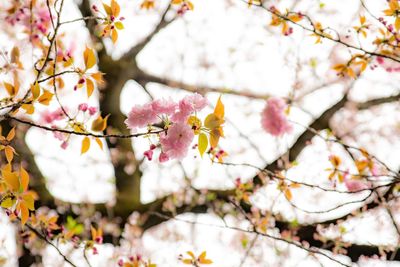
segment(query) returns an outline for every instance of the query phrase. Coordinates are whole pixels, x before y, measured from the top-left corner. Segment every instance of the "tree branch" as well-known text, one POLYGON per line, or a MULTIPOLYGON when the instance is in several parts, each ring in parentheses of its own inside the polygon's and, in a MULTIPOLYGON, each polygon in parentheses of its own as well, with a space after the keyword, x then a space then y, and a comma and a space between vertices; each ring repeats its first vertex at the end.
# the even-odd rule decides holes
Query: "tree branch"
POLYGON ((195 92, 204 95, 211 92, 225 94, 229 94, 241 96, 250 98, 255 99, 266 99, 271 96, 268 94, 258 94, 250 92, 246 90, 234 90, 222 87, 213 87, 202 85, 193 85, 189 84, 179 81, 167 78, 163 78, 156 76, 150 74, 143 71, 139 73, 137 78, 137 82, 144 86, 148 83, 156 83, 164 85, 169 87, 182 89, 183 90, 194 93, 195 92))

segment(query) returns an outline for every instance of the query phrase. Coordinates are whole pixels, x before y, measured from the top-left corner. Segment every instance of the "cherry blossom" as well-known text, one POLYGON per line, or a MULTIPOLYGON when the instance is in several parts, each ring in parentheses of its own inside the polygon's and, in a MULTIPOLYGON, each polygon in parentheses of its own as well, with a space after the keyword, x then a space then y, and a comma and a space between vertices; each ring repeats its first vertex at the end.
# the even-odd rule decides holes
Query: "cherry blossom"
POLYGON ((163 114, 172 115, 176 110, 178 105, 170 98, 166 99, 159 99, 152 102, 151 104, 153 111, 157 114, 163 114))
POLYGON ((290 133, 292 130, 292 126, 290 125, 284 112, 285 112, 286 105, 283 99, 274 97, 268 99, 265 107, 262 112, 261 119, 261 123, 264 130, 270 134, 274 136, 280 136, 286 133, 290 133))
POLYGON ((345 183, 345 185, 348 190, 348 191, 353 192, 361 191, 361 190, 370 188, 370 185, 362 181, 358 180, 351 179, 351 180, 346 179, 344 183, 345 183))
POLYGON ((158 118, 156 113, 154 112, 151 103, 146 103, 148 104, 140 105, 135 105, 131 110, 128 115, 128 117, 125 121, 125 123, 129 129, 131 129, 133 133, 138 128, 144 127, 150 124, 157 122, 158 118))
POLYGON ((171 120, 174 122, 185 122, 190 115, 191 113, 200 111, 206 106, 208 102, 206 98, 205 98, 199 94, 195 93, 195 94, 190 95, 183 98, 179 103, 179 111, 172 116, 171 120))
POLYGON ((189 147, 194 137, 194 133, 188 124, 180 123, 175 123, 169 128, 166 134, 162 134, 160 138, 160 142, 162 147, 162 151, 171 159, 175 158, 177 159, 181 159, 186 156, 189 147))

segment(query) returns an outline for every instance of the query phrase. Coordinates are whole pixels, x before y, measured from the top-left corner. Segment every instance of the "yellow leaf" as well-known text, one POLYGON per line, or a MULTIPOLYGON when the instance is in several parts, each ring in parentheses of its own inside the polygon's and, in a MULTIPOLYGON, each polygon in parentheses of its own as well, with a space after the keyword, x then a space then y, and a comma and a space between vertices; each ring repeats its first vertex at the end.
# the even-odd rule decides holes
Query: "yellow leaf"
POLYGON ((290 190, 288 189, 287 188, 284 192, 286 198, 290 201, 292 198, 292 194, 290 190))
POLYGON ((20 203, 20 207, 21 215, 21 221, 22 225, 26 225, 25 224, 27 221, 29 217, 29 210, 24 203, 20 203))
POLYGON ((20 185, 17 173, 9 171, 3 169, 2 172, 2 176, 7 185, 11 191, 16 192, 19 190, 20 185))
POLYGON ((400 30, 400 17, 396 17, 395 22, 395 27, 397 31, 400 30))
POLYGON ((120 12, 120 7, 118 3, 114 0, 112 0, 111 3, 111 12, 114 17, 118 17, 120 12))
POLYGON ((114 24, 117 29, 119 30, 123 30, 124 28, 124 26, 122 22, 118 21, 119 22, 115 22, 115 24, 114 24))
POLYGON ((20 59, 20 52, 18 47, 16 46, 15 45, 12 49, 11 54, 11 63, 16 63, 14 64, 20 65, 21 63, 19 57, 20 59))
POLYGON ((4 86, 6 90, 10 96, 15 96, 18 92, 18 88, 11 84, 6 82, 4 82, 4 86))
POLYGON ((82 141, 81 151, 81 155, 85 153, 89 150, 90 146, 90 141, 89 137, 86 136, 82 141))
POLYGON ((210 146, 214 148, 218 146, 219 140, 223 133, 221 127, 217 127, 217 128, 212 129, 210 133, 210 146))
POLYGON ((103 145, 102 141, 98 138, 95 138, 96 143, 97 143, 101 150, 103 150, 103 145))
POLYGON ((185 264, 190 265, 192 264, 192 260, 190 259, 184 259, 181 261, 185 264))
POLYGON ((8 141, 14 140, 13 139, 15 136, 15 127, 13 127, 9 132, 6 138, 7 142, 8 141))
POLYGON ((113 43, 115 44, 118 38, 118 32, 116 30, 112 30, 111 33, 111 38, 113 43))
POLYGON ((350 68, 347 68, 347 72, 348 76, 352 78, 356 78, 356 75, 352 68, 348 67, 350 68))
POLYGON ((203 264, 211 264, 214 262, 210 261, 212 260, 206 259, 206 251, 203 251, 198 258, 200 263, 203 264))
POLYGON ((86 69, 89 69, 93 67, 96 63, 96 58, 93 50, 87 47, 86 48, 83 54, 84 60, 85 65, 86 69))
POLYGON ((25 194, 22 196, 23 202, 24 200, 24 205, 30 210, 35 210, 34 205, 34 199, 32 195, 30 194, 25 194))
POLYGON ((104 118, 101 117, 101 114, 98 118, 93 121, 91 129, 94 131, 99 132, 101 132, 105 130, 107 126, 107 122, 108 118, 110 115, 108 115, 104 118))
POLYGON ((109 5, 103 3, 103 7, 105 10, 107 14, 107 15, 111 15, 111 11, 112 13, 111 8, 109 5))
POLYGON ((187 1, 186 3, 189 9, 189 10, 193 10, 194 8, 194 6, 192 2, 191 1, 187 1))
POLYGON ((189 124, 196 135, 200 133, 200 129, 202 125, 202 123, 200 119, 198 117, 194 116, 190 116, 187 121, 188 125, 189 124))
POLYGON ((103 78, 103 73, 99 72, 98 72, 91 74, 91 77, 99 84, 103 83, 103 79, 102 76, 103 78))
POLYGON ((213 129, 220 126, 224 123, 224 119, 223 118, 219 118, 216 114, 212 113, 211 113, 205 118, 204 123, 205 127, 210 128, 208 129, 213 129))
POLYGON ((221 95, 218 99, 216 106, 214 110, 214 114, 219 118, 224 118, 224 106, 221 100, 221 95))
POLYGON ((92 80, 90 79, 86 79, 87 92, 87 96, 90 97, 92 94, 94 90, 94 84, 92 80))
POLYGON ((30 88, 33 98, 36 99, 39 97, 40 93, 40 87, 38 83, 36 81, 30 88))
POLYGON ((10 146, 6 146, 4 149, 6 158, 9 163, 11 163, 11 162, 13 159, 14 153, 14 149, 10 146))
POLYGON ((42 94, 38 99, 38 102, 43 105, 49 105, 49 104, 52 99, 54 95, 50 92, 46 90, 44 90, 42 94))
POLYGON ((202 157, 208 146, 208 139, 206 135, 207 134, 201 133, 200 132, 198 139, 198 149, 201 156, 202 157))
POLYGON ((201 260, 200 263, 203 264, 211 264, 214 262, 212 260, 208 259, 203 259, 205 260, 201 260))
POLYGON ((75 132, 82 133, 86 132, 85 126, 81 123, 80 122, 76 122, 73 124, 73 128, 75 132))
POLYGON ((31 104, 23 104, 22 103, 21 108, 25 110, 26 113, 30 115, 33 114, 35 109, 33 105, 31 104))
POLYGON ((201 259, 205 259, 206 255, 206 251, 203 251, 199 256, 198 258, 201 260, 201 259))
POLYGON ((364 16, 360 16, 359 19, 361 24, 364 24, 366 21, 366 17, 364 16))
POLYGON ((22 189, 24 192, 28 189, 29 179, 29 175, 27 171, 21 166, 20 169, 20 181, 22 189))
POLYGON ((14 200, 10 197, 8 197, 1 202, 1 207, 6 208, 10 208, 14 205, 15 201, 12 201, 14 200))

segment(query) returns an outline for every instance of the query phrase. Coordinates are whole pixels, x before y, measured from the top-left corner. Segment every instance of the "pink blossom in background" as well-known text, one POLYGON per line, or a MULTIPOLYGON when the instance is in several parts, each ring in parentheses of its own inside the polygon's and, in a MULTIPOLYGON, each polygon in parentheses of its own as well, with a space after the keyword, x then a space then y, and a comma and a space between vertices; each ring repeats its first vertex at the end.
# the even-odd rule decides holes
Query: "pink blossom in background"
POLYGON ((264 130, 274 136, 280 136, 286 133, 290 133, 292 130, 292 125, 290 125, 284 112, 285 112, 286 104, 284 100, 280 98, 273 97, 268 99, 265 107, 261 115, 261 123, 264 130))
POLYGON ((153 110, 151 103, 146 103, 148 104, 140 105, 135 105, 131 110, 128 115, 128 117, 125 121, 125 123, 129 129, 133 130, 131 131, 136 131, 137 128, 145 127, 150 124, 154 123, 158 121, 158 119, 157 115, 153 110))
POLYGON ((392 62, 391 60, 387 60, 382 57, 378 57, 377 56, 376 61, 380 67, 384 68, 387 72, 400 72, 400 64, 396 62, 392 62))
POLYGON ((357 180, 352 180, 354 179, 348 180, 350 179, 345 179, 344 183, 349 192, 356 192, 361 190, 370 188, 370 184, 363 181, 357 180))
POLYGON ((160 99, 156 100, 151 103, 153 111, 157 114, 161 114, 172 115, 176 110, 178 106, 171 98, 167 99, 160 99))
POLYGON ((41 121, 45 123, 50 124, 54 122, 54 121, 61 120, 64 118, 64 114, 60 107, 59 109, 58 109, 54 111, 49 111, 47 110, 42 113, 41 114, 41 121))
POLYGON ((163 152, 171 159, 175 158, 177 159, 181 159, 186 156, 189 147, 194 137, 193 131, 189 125, 185 123, 176 123, 170 126, 166 134, 162 134, 160 138, 161 147, 163 152))
POLYGON ((375 176, 379 176, 380 174, 380 169, 377 164, 373 164, 373 165, 370 171, 371 171, 371 174, 375 176))

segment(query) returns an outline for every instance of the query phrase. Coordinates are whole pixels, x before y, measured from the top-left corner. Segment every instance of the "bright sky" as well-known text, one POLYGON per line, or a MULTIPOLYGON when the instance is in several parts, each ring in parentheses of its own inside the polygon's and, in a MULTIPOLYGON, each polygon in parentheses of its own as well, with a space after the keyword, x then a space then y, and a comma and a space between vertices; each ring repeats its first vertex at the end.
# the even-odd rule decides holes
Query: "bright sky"
MULTIPOLYGON (((194 11, 175 21, 158 35, 139 56, 139 65, 148 72, 194 84, 199 84, 245 90, 261 94, 287 96, 295 86, 300 86, 296 96, 324 83, 331 83, 336 77, 330 66, 348 53, 333 46, 327 40, 321 45, 313 45, 314 39, 297 28, 291 37, 282 37, 277 29, 267 28, 270 18, 265 12, 249 8, 239 0, 196 0, 194 11), (310 67, 311 58, 317 63, 317 69, 310 67)), ((31 129, 28 134, 28 145, 35 153, 38 165, 47 178, 49 188, 56 197, 67 201, 106 202, 114 199, 113 169, 107 153, 95 148, 83 156, 79 156, 80 138, 72 139, 68 150, 62 150, 58 141, 49 134, 37 129, 31 129)), ((217 267, 237 266, 245 252, 240 245, 241 233, 215 227, 223 222, 212 215, 187 215, 178 217, 215 226, 194 226, 188 223, 172 221, 161 225, 145 234, 142 240, 135 240, 122 246, 143 253, 161 266, 179 267, 177 259, 179 254, 191 249, 199 253, 205 249, 217 267)), ((220 144, 228 153, 227 162, 252 164, 261 167, 273 160, 289 146, 305 128, 296 124, 294 134, 275 139, 261 130, 259 116, 265 102, 226 94, 223 98, 227 114, 226 137, 220 144)), ((174 161, 161 165, 155 161, 143 163, 142 201, 148 202, 184 187, 184 173, 188 176, 196 188, 232 188, 234 180, 239 177, 245 180, 254 176, 257 170, 247 167, 230 167, 214 164, 198 157, 194 149, 181 163, 174 161)), ((386 105, 373 112, 367 111, 349 115, 344 112, 335 119, 340 130, 353 130, 359 145, 365 147, 394 169, 399 167, 400 136, 390 136, 390 129, 398 125, 399 105, 386 105), (344 117, 349 123, 341 124, 344 117)), ((259 237, 259 245, 243 266, 320 266, 318 262, 297 249, 286 250, 287 246, 259 237), (276 257, 277 253, 283 253, 284 257, 276 257)), ((310 16, 341 32, 357 22, 358 1, 327 1, 322 11, 319 7, 320 1, 302 0, 297 3, 296 10, 306 11, 310 16)), ((324 188, 330 186, 325 169, 330 166, 327 160, 331 153, 321 139, 315 138, 312 145, 303 152, 298 160, 300 164, 287 174, 295 180, 317 184, 324 188)), ((145 12, 138 9, 139 1, 120 0, 127 30, 122 32, 116 48, 110 48, 116 57, 146 35, 158 18, 154 12, 145 12)), ((257 207, 283 214, 285 218, 302 222, 320 221, 346 213, 356 207, 350 205, 331 213, 310 215, 293 209, 273 185, 260 191, 253 200, 257 207)), ((302 99, 291 111, 290 120, 305 125, 322 112, 341 97, 345 83, 336 83, 322 88, 302 99)), ((354 229, 346 238, 366 243, 396 244, 393 226, 389 224, 385 213, 377 212, 360 221, 346 223, 346 229, 354 229)), ((368 70, 355 84, 350 96, 358 102, 373 97, 390 95, 399 92, 398 86, 399 76, 379 69, 368 70)), ((363 194, 347 196, 300 188, 293 191, 293 202, 308 210, 324 210, 343 202, 348 198, 361 199, 363 194)), ((133 81, 129 81, 121 95, 122 111, 126 114, 133 105, 149 101, 148 95, 133 81)), ((13 237, 9 233, 12 228, 1 215, 0 239, 8 243, 0 256, 12 255, 15 248, 13 237)), ((113 248, 107 244, 100 247, 100 255, 90 257, 93 266, 112 266, 116 261, 105 260, 113 257, 113 248)), ((156 97, 181 97, 187 93, 152 83, 147 89, 156 97)), ((70 26, 71 40, 87 38, 87 34, 78 23, 70 26)), ((140 138, 134 140, 134 150, 139 159, 148 148, 148 141, 140 138)), ((64 103, 80 103, 86 99, 82 95, 67 92, 62 97, 64 103)), ((79 15, 70 0, 66 4, 64 19, 75 18, 79 15)), ((61 262, 55 260, 54 251, 48 248, 45 266, 61 266, 61 262)), ((371 10, 382 10, 383 1, 365 1, 371 10)), ((346 154, 338 147, 332 146, 331 151, 345 158, 346 154)), ((81 253, 76 253, 71 258, 84 266, 81 253)), ((214 104, 219 95, 211 93, 206 96, 214 104)), ((289 7, 293 1, 280 1, 279 7, 289 7)), ((230 225, 240 224, 233 218, 226 218, 230 225)), ((323 266, 337 266, 321 258, 323 266)), ((378 266, 377 261, 371 262, 359 266, 378 266)), ((16 266, 17 262, 10 260, 5 266, 16 266)), ((5 49, 12 45, 0 44, 0 48, 5 49)), ((207 114, 213 107, 209 107, 200 116, 207 114)), ((82 43, 75 49, 80 53, 82 43)), ((381 266, 395 266, 384 262, 381 266)))

